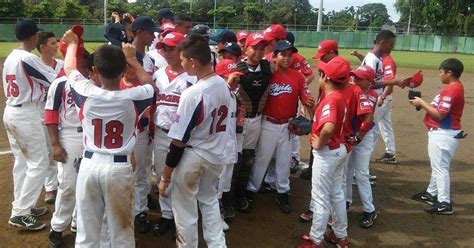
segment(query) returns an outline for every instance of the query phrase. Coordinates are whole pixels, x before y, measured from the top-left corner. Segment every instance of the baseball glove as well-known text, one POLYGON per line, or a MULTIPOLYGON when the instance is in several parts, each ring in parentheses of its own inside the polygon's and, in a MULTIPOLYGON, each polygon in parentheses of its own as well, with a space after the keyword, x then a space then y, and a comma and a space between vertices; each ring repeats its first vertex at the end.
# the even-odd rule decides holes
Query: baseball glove
POLYGON ((288 128, 290 131, 292 133, 299 136, 303 135, 307 135, 309 134, 311 130, 312 122, 303 116, 298 116, 298 117, 290 121, 288 128))

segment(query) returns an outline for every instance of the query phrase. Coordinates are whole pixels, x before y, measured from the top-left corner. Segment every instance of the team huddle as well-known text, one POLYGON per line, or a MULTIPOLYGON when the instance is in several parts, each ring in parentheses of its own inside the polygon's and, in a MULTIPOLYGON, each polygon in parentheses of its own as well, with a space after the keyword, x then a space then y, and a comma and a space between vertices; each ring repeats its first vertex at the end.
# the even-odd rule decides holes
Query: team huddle
MULTIPOLYGON (((306 211, 300 215, 300 221, 313 223, 298 247, 324 247, 323 241, 342 247, 349 247, 347 209, 352 205, 352 185, 356 184, 363 207, 359 226, 371 228, 378 217, 372 194, 376 178, 369 171, 370 158, 380 135, 386 144, 386 152, 377 162, 396 163, 394 134, 391 122, 391 94, 395 86, 414 88, 422 83, 422 73, 403 79, 396 78, 396 64, 390 56, 396 37, 391 31, 383 30, 377 34, 373 50, 364 56, 355 51, 351 54, 361 59, 361 65, 353 70, 347 59, 339 56, 337 40, 323 40, 315 55, 319 75, 315 75, 310 65, 294 45, 295 36, 277 23, 260 32, 253 33, 224 30, 213 36, 206 25, 192 26, 189 16, 173 14, 169 9, 161 9, 158 16, 159 27, 150 17, 113 14, 114 22, 107 27, 105 37, 109 42, 90 53, 84 48, 83 27, 76 24, 62 36, 59 42, 53 32, 42 31, 29 18, 17 21, 15 30, 20 46, 12 51, 3 64, 3 86, 7 100, 3 120, 15 160, 13 169, 14 197, 9 224, 29 230, 42 230, 46 225, 35 218, 47 213, 48 208, 35 206, 38 198, 45 187, 45 203, 55 203, 48 238, 51 247, 64 247, 62 235, 69 227, 75 234, 75 247, 135 247, 135 231, 160 235, 172 232, 178 247, 198 247, 198 221, 200 212, 204 239, 208 247, 226 247, 225 232, 236 216, 235 211, 248 214, 258 206, 258 193, 275 192, 277 206, 283 214, 290 214, 290 175, 299 169, 300 136, 310 134, 304 143, 312 147, 310 166, 300 175, 311 180, 311 200, 306 211), (148 212, 160 206, 161 218, 154 226, 148 218, 148 212), (318 81, 314 87, 319 94, 313 97, 309 90, 312 81, 318 81), (159 189, 158 204, 152 197, 153 185, 159 189), (55 59, 58 47, 65 61, 55 59), (41 56, 30 53, 36 48, 41 56), (210 47, 210 40, 218 44, 210 47)), ((447 59, 440 64, 440 81, 446 85, 430 104, 415 93, 409 103, 426 111, 424 122, 428 130, 429 143, 428 148, 432 170, 429 187, 412 198, 432 205, 425 211, 435 214, 451 214, 449 167, 460 139, 464 137, 460 124, 464 103, 464 89, 459 79, 463 71, 463 64, 458 59, 447 59)))

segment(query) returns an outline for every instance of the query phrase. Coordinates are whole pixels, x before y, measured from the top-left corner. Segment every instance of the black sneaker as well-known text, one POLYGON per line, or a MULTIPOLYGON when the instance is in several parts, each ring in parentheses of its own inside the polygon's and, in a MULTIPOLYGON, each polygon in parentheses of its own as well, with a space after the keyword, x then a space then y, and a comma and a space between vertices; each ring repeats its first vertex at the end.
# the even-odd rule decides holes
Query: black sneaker
POLYGON ((296 173, 298 171, 299 167, 299 161, 294 157, 293 156, 290 164, 290 172, 292 173, 296 173))
POLYGON ((352 202, 346 201, 346 210, 348 210, 352 204, 352 202))
POLYGON ((62 247, 63 241, 62 236, 62 232, 57 232, 51 229, 48 236, 49 243, 51 248, 58 248, 62 247))
POLYGON ((276 200, 279 206, 281 212, 287 214, 291 213, 291 209, 289 206, 289 200, 288 193, 277 193, 277 195, 276 200))
POLYGON ((154 200, 151 194, 148 194, 147 197, 147 207, 150 209, 155 209, 157 208, 157 204, 154 200))
POLYGON ((395 155, 393 154, 385 153, 384 155, 377 159, 375 161, 379 163, 395 164, 399 163, 398 162, 395 155))
POLYGON ((430 205, 434 205, 437 201, 437 196, 433 196, 429 193, 425 191, 426 192, 421 192, 416 194, 412 196, 412 199, 415 200, 423 202, 430 205))
POLYGON ((147 233, 150 231, 151 227, 150 222, 148 219, 148 214, 144 212, 141 213, 135 216, 135 226, 136 230, 140 233, 147 233))
POLYGON ((31 215, 35 216, 33 217, 38 217, 44 215, 48 212, 48 209, 45 207, 33 207, 31 210, 31 215))
POLYGON ((370 174, 369 175, 369 180, 372 181, 376 181, 377 180, 377 176, 370 174))
POLYGON ((153 233, 156 235, 163 235, 175 227, 175 224, 173 219, 168 219, 163 217, 162 216, 156 225, 155 225, 153 229, 153 233))
POLYGON ((307 168, 302 170, 300 176, 301 179, 307 180, 311 180, 312 176, 312 168, 310 167, 307 168))
POLYGON ((249 203, 250 209, 254 209, 256 206, 255 196, 255 192, 249 191, 246 192, 246 197, 249 203))
POLYGON ((232 220, 235 216, 235 212, 233 207, 231 206, 223 206, 221 209, 221 214, 223 219, 227 222, 231 222, 232 220))
POLYGON ((452 207, 450 203, 446 202, 438 202, 434 204, 430 207, 426 209, 425 208, 425 212, 433 214, 448 215, 452 215, 453 213, 452 207))
POLYGON ((374 211, 370 213, 366 212, 363 212, 361 222, 360 220, 360 224, 359 222, 360 227, 365 228, 369 228, 373 226, 375 224, 375 220, 376 220, 378 216, 376 212, 377 211, 374 211))
POLYGON ((376 181, 369 181, 371 187, 375 187, 377 183, 376 181))
POLYGON ((260 188, 259 192, 262 193, 268 193, 272 191, 273 190, 270 185, 270 184, 263 182, 260 188))
POLYGON ((18 227, 23 228, 27 230, 39 230, 43 229, 46 225, 44 223, 37 221, 34 217, 30 215, 25 215, 27 216, 15 216, 9 219, 9 224, 18 227))

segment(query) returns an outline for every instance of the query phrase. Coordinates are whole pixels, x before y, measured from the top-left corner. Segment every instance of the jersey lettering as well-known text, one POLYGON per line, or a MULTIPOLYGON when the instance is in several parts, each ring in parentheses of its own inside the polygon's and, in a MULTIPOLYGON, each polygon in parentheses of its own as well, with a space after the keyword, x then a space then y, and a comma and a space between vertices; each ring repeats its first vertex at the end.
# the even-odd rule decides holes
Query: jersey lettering
POLYGON ((226 125, 222 125, 228 114, 228 107, 225 105, 221 105, 218 110, 217 108, 215 109, 211 112, 212 120, 209 134, 210 134, 226 131, 226 125), (220 117, 216 124, 215 128, 214 125, 216 116, 218 116, 220 117))

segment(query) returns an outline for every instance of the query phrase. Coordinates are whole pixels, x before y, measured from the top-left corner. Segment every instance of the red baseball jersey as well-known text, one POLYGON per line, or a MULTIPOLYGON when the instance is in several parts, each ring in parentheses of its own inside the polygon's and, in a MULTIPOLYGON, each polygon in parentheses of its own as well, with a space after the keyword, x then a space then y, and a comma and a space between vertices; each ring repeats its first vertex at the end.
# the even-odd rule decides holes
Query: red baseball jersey
POLYGON ((357 86, 351 83, 350 83, 340 90, 341 94, 345 100, 347 112, 346 117, 347 115, 347 120, 344 125, 343 130, 343 137, 349 136, 356 133, 356 125, 358 117, 365 114, 372 114, 373 110, 365 93, 357 86))
POLYGON ((443 119, 438 121, 431 116, 427 113, 426 114, 424 120, 425 125, 429 128, 455 129, 456 130, 461 129, 461 119, 463 111, 464 105, 464 90, 463 85, 460 81, 452 83, 444 87, 431 103, 431 104, 435 109, 445 117, 443 119))
POLYGON ((343 129, 343 124, 346 118, 346 104, 340 91, 336 91, 331 94, 324 97, 319 103, 316 109, 313 124, 312 123, 311 138, 315 133, 319 138, 321 129, 326 123, 330 122, 335 125, 335 129, 327 144, 330 149, 334 149, 339 147, 344 141, 344 137, 342 133, 343 129))
MULTIPOLYGON (((378 95, 376 91, 372 89, 369 89, 365 94, 367 101, 364 101, 360 103, 361 107, 365 109, 370 107, 371 111, 371 113, 374 113, 378 97, 378 95)), ((359 116, 356 121, 355 129, 354 132, 359 131, 362 123, 363 121, 359 116)))
POLYGON ((295 117, 298 111, 298 99, 304 104, 310 95, 307 85, 305 84, 305 80, 301 73, 293 69, 289 69, 285 72, 277 71, 273 73, 270 80, 268 97, 263 112, 264 115, 277 119, 287 119, 295 117))
POLYGON ((392 57, 389 55, 385 56, 384 56, 382 60, 383 67, 384 81, 386 81, 394 79, 396 74, 396 64, 392 57))
POLYGON ((290 68, 294 69, 300 72, 305 76, 309 76, 313 74, 313 71, 310 64, 303 56, 298 53, 293 53, 292 59, 292 63, 290 64, 290 68))
POLYGON ((123 78, 122 79, 120 82, 120 86, 119 86, 121 90, 137 87, 138 86, 142 84, 138 81, 132 82, 132 84, 130 85, 126 84, 123 78))

